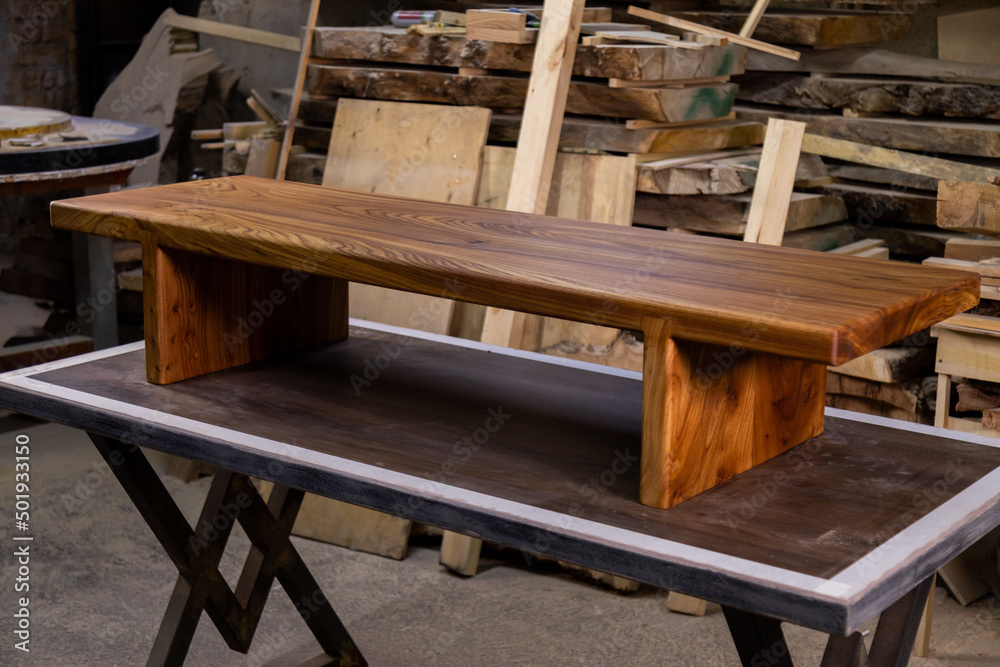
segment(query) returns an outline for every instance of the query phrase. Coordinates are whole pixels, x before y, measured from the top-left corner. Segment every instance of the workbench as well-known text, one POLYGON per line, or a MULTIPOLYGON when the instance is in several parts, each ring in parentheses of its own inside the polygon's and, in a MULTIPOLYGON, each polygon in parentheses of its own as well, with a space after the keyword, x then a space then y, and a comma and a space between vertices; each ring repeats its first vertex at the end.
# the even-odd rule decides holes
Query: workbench
POLYGON ((1000 449, 992 439, 828 409, 823 434, 666 511, 637 503, 643 388, 637 373, 355 321, 346 340, 164 386, 148 383, 142 342, 0 375, 0 406, 87 431, 180 572, 148 664, 181 664, 202 611, 206 611, 232 648, 247 651, 274 578, 285 588, 334 664, 363 664, 364 646, 356 646, 288 537, 304 490, 638 580, 721 603, 744 666, 793 664, 778 621, 786 620, 831 634, 823 667, 867 665, 859 627, 882 612, 870 651, 871 665, 906 665, 933 572, 1000 522, 1000 449), (192 529, 134 444, 211 463, 219 468, 197 526, 192 529), (217 570, 233 523, 237 518, 255 546, 234 593, 217 570), (275 482, 267 507, 247 476, 275 482))

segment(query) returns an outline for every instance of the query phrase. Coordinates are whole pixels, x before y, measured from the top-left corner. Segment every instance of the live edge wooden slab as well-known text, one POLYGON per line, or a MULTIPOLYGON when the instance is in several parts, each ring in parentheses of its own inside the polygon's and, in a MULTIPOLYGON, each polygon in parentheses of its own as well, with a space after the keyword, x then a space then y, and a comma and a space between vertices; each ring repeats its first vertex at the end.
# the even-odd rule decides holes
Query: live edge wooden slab
POLYGON ((347 281, 352 281, 570 320, 641 331, 645 338, 640 501, 654 507, 669 508, 822 432, 826 364, 838 365, 970 308, 978 302, 979 278, 969 273, 584 222, 347 191, 241 176, 157 187, 53 202, 52 223, 55 227, 137 241, 143 243, 147 377, 153 384, 171 383, 347 336, 347 281))

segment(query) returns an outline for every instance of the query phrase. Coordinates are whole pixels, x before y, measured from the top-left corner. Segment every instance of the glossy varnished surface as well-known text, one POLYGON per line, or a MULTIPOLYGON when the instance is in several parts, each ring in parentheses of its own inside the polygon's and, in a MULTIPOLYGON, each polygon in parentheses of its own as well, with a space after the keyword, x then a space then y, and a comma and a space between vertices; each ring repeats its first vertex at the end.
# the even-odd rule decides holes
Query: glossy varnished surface
POLYGON ((131 239, 150 232, 159 245, 433 295, 448 294, 464 301, 616 327, 640 329, 643 317, 668 320, 672 337, 760 351, 823 363, 840 364, 971 307, 978 301, 978 278, 968 273, 681 235, 359 193, 240 176, 53 202, 51 219, 56 227, 131 239))
MULTIPOLYGON (((353 328, 347 340, 304 355, 252 364, 165 387, 146 383, 141 350, 35 375, 37 380, 383 468, 760 563, 827 579, 848 567, 1000 465, 999 449, 828 417, 824 434, 669 510, 656 510, 637 503, 642 390, 640 381, 353 328), (475 450, 462 440, 479 437, 475 450)), ((378 508, 410 516, 419 505, 378 508)))

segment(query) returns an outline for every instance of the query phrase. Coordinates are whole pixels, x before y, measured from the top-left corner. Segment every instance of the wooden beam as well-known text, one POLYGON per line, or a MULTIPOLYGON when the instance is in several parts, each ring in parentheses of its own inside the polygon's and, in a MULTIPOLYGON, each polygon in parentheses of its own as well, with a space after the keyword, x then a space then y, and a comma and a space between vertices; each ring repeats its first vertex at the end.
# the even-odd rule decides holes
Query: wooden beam
POLYGON ((765 12, 770 3, 770 0, 756 0, 756 1, 739 33, 740 37, 749 38, 752 36, 765 12))
POLYGON ((173 14, 167 18, 166 24, 171 27, 257 45, 286 51, 301 52, 303 45, 302 41, 297 37, 214 21, 177 14, 173 14))
POLYGON ((658 22, 675 28, 727 39, 734 44, 761 51, 793 60, 797 60, 802 56, 798 51, 775 46, 770 44, 688 21, 634 6, 630 6, 628 10, 630 14, 649 20, 658 22))
POLYGON ((300 56, 293 88, 293 96, 290 104, 287 125, 283 139, 275 176, 277 180, 284 180, 291 151, 295 129, 298 121, 298 113, 306 78, 306 73, 311 55, 313 40, 313 34, 322 0, 312 0, 303 39, 300 46, 300 56))
POLYGON ((808 133, 803 137, 802 151, 836 159, 879 167, 942 180, 986 182, 995 177, 1000 178, 1000 169, 995 169, 912 153, 808 133))
POLYGON ((987 183, 972 183, 952 181, 941 181, 938 186, 937 207, 937 223, 939 227, 996 236, 1000 236, 1000 186, 987 183))
POLYGON ((806 124, 773 119, 769 121, 748 220, 744 241, 772 245, 781 245, 797 168, 806 124))
MULTIPOLYGON (((543 214, 547 206, 550 186, 575 56, 575 49, 567 49, 565 45, 577 43, 584 4, 584 0, 545 0, 546 17, 541 26, 519 134, 512 178, 506 207, 509 211, 543 214)), ((498 345, 507 345, 521 340, 525 321, 523 313, 488 308, 481 341, 498 345)))

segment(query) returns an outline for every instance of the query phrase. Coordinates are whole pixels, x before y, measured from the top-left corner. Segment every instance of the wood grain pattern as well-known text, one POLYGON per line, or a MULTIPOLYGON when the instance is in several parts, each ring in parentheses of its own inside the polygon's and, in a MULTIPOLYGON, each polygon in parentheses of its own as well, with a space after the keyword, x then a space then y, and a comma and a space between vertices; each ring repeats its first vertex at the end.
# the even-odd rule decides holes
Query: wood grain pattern
POLYGON ((741 348, 693 344, 671 338, 668 324, 658 320, 644 325, 643 438, 640 491, 642 504, 663 508, 672 507, 823 432, 825 366, 748 352, 741 348))
MULTIPOLYGON (((470 40, 459 37, 421 36, 399 28, 378 26, 365 28, 319 27, 315 30, 314 55, 321 58, 420 65, 429 66, 527 72, 531 70, 535 46, 470 40)), ((744 72, 746 53, 740 46, 704 46, 698 50, 652 45, 624 45, 590 46, 579 45, 576 50, 573 69, 574 75, 595 78, 615 78, 631 80, 662 80, 693 79, 735 75, 744 72)))
POLYGON ((949 181, 941 181, 938 185, 937 210, 936 224, 943 228, 986 234, 992 236, 1000 236, 1000 186, 990 184, 949 181))
MULTIPOLYGON (((876 13, 846 13, 840 14, 828 12, 814 14, 798 13, 771 12, 763 16, 754 33, 755 39, 772 44, 801 45, 821 49, 875 44, 903 38, 908 34, 912 20, 911 14, 897 13, 888 14, 876 13)), ((737 28, 745 16, 728 12, 686 12, 678 15, 686 19, 717 28, 728 30, 737 28)))
POLYGON ((148 381, 157 384, 167 384, 310 346, 342 339, 347 335, 347 284, 345 280, 311 275, 298 269, 279 269, 226 259, 215 258, 160 246, 148 235, 143 241, 144 283, 144 322, 148 353, 146 359, 148 381))
MULTIPOLYGON (((308 88, 311 95, 376 99, 515 109, 523 106, 530 87, 529 79, 507 76, 469 76, 438 71, 325 65, 310 65, 308 88)), ((589 82, 574 82, 569 85, 565 108, 568 113, 674 122, 722 118, 729 114, 735 100, 738 86, 732 83, 685 86, 679 89, 631 88, 614 88, 589 82)))
POLYGON ((640 329, 645 318, 671 320, 675 338, 727 345, 739 343, 748 349, 822 363, 840 364, 971 307, 978 301, 978 277, 970 273, 832 255, 636 229, 360 193, 243 176, 177 184, 53 202, 52 217, 54 227, 136 240, 145 232, 155 233, 157 245, 295 270, 308 265, 310 273, 434 295, 449 287, 464 301, 628 329, 640 329))

